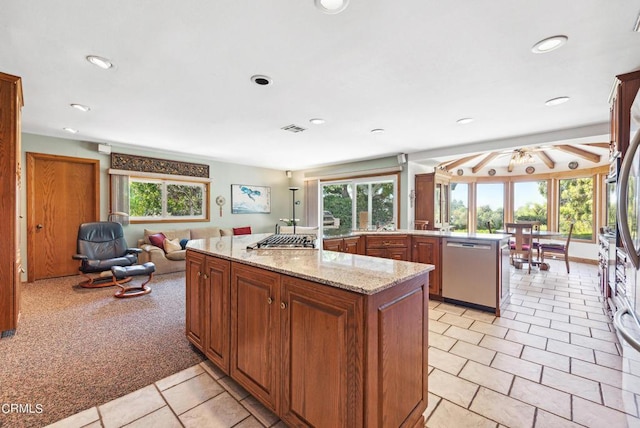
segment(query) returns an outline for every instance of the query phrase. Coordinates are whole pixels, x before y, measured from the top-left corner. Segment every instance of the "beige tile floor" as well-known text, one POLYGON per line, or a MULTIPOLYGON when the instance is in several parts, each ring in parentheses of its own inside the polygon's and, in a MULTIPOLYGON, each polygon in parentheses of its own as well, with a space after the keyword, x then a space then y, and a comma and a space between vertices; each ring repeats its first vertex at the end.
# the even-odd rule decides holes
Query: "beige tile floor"
MULTIPOLYGON (((511 282, 512 294, 510 303, 502 317, 496 318, 492 314, 436 301, 430 302, 429 365, 429 404, 425 413, 426 427, 612 427, 640 427, 637 409, 640 381, 625 390, 621 375, 623 365, 619 345, 597 289, 598 280, 596 266, 571 263, 572 274, 567 275, 563 263, 552 261, 550 271, 534 271, 528 276, 525 271, 512 269, 511 282)), ((285 426, 279 419, 262 406, 243 389, 209 363, 204 362, 111 402, 84 411, 51 425, 57 427, 260 427, 285 426)))

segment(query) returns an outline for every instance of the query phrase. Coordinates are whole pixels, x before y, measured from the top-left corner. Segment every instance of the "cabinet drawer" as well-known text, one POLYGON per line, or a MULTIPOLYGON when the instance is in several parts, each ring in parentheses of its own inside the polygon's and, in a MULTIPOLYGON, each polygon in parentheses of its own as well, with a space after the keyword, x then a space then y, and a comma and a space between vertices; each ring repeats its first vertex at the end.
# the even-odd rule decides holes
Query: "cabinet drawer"
POLYGON ((366 236, 366 248, 377 248, 400 247, 408 247, 409 244, 407 235, 395 235, 391 236, 366 236))

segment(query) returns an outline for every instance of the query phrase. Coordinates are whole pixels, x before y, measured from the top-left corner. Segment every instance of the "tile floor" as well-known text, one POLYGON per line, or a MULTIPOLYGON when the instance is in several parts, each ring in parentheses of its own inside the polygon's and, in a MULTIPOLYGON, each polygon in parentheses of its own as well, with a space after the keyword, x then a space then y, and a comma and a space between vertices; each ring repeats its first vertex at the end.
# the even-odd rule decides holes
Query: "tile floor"
MULTIPOLYGON (((510 303, 502 317, 496 318, 491 314, 435 301, 430 302, 429 367, 429 404, 425 413, 426 427, 447 427, 633 427, 640 426, 637 409, 640 381, 626 388, 621 377, 623 364, 611 321, 605 312, 597 287, 598 281, 596 266, 571 263, 572 274, 567 275, 563 263, 552 261, 549 272, 512 270, 511 282, 512 294, 510 303)), ((100 406, 87 410, 51 425, 57 427, 269 427, 284 427, 283 423, 234 382, 206 361, 133 393, 100 406)))

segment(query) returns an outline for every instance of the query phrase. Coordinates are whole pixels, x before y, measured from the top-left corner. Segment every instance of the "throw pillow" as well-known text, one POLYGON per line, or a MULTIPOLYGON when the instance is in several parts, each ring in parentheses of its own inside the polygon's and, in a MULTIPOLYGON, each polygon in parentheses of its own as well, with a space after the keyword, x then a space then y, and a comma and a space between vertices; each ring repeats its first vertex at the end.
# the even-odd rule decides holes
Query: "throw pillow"
POLYGON ((182 249, 186 249, 186 246, 189 240, 185 238, 180 240, 180 245, 182 249))
POLYGON ((156 233, 158 234, 149 235, 148 238, 150 243, 155 246, 160 248, 164 248, 164 241, 167 237, 162 233, 156 233))
POLYGON ((245 227, 233 228, 233 234, 236 235, 242 235, 251 234, 251 228, 252 227, 249 226, 245 227))
POLYGON ((172 240, 166 239, 165 238, 164 243, 163 247, 166 253, 171 253, 173 252, 182 250, 182 248, 180 244, 180 240, 177 238, 172 240))

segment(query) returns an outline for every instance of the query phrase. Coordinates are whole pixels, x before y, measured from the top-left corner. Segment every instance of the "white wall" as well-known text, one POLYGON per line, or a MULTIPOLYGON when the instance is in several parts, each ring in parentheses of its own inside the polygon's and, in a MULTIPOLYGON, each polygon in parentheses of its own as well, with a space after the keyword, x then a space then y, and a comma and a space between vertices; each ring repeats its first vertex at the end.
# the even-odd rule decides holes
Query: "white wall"
MULTIPOLYGON (((136 246, 138 238, 142 237, 144 228, 163 229, 212 226, 227 227, 252 226, 252 230, 258 233, 274 231, 279 218, 290 217, 290 180, 286 176, 284 171, 233 164, 180 155, 174 153, 118 147, 113 146, 111 151, 115 152, 205 164, 209 165, 211 182, 210 222, 132 224, 124 227, 126 240, 130 246, 136 246), (271 214, 231 214, 231 184, 251 184, 271 187, 271 214), (214 203, 217 195, 224 195, 227 201, 223 209, 223 216, 219 217, 219 207, 214 203)), ((22 261, 26 271, 27 266, 26 229, 27 214, 26 195, 26 153, 31 152, 100 160, 100 220, 106 220, 109 212, 109 182, 108 171, 110 164, 110 156, 98 153, 96 143, 86 142, 27 134, 22 134, 22 154, 21 223, 21 246, 22 261)), ((25 274, 22 280, 26 280, 25 274)))

